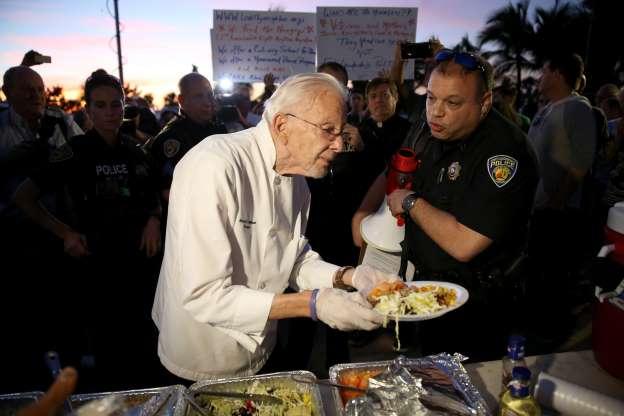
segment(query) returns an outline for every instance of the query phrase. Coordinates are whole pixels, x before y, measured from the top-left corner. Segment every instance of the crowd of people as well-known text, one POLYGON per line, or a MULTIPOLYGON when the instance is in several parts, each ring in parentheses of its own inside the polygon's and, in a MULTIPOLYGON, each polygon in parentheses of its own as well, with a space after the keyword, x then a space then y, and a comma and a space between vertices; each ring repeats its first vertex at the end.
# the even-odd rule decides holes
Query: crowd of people
POLYGON ((79 369, 79 391, 102 391, 181 383, 207 378, 306 368, 313 345, 312 334, 324 331, 327 344, 325 366, 349 360, 348 343, 371 339, 352 330, 374 331, 384 321, 370 309, 365 297, 375 284, 395 277, 357 263, 364 244, 360 231, 361 220, 378 209, 385 196, 387 163, 402 146, 415 150, 421 162, 410 189, 397 190, 387 197, 391 214, 407 219, 402 257, 416 267, 409 279, 452 281, 469 289, 471 302, 456 312, 424 324, 406 326, 420 354, 460 351, 474 360, 497 359, 511 330, 529 334, 535 348, 554 349, 565 339, 573 325, 570 309, 583 300, 581 269, 598 249, 608 208, 624 198, 623 91, 611 84, 601 87, 593 101, 581 94, 586 83, 583 62, 578 55, 552 55, 542 69, 538 92, 543 104, 534 114, 523 114, 516 105, 516 87, 506 78, 496 85, 491 65, 478 55, 450 50, 433 41, 435 54, 424 62, 424 78, 417 83, 404 79, 399 46, 392 69, 367 82, 355 82, 349 91, 347 69, 334 61, 320 65, 317 73, 295 75, 278 85, 268 73, 263 93, 254 100, 251 84, 236 84, 230 96, 216 96, 208 79, 195 71, 179 78, 178 107, 166 107, 157 117, 142 99, 127 100, 118 78, 98 69, 85 80, 84 109, 72 116, 46 104, 44 81, 27 61, 4 72, 2 91, 8 100, 0 105, 0 252, 4 253, 0 319, 3 330, 1 393, 42 389, 49 383, 43 357, 46 350, 57 350, 64 362, 79 369))

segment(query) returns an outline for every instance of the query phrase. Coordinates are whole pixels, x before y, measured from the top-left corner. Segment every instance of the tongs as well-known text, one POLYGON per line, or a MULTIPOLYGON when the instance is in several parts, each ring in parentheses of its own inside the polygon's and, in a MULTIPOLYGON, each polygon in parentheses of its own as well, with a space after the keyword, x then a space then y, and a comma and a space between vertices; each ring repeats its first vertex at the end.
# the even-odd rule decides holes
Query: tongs
POLYGON ((311 384, 321 385, 339 388, 347 390, 357 391, 360 392, 365 393, 369 390, 338 383, 332 382, 328 380, 324 380, 312 379, 306 377, 295 375, 290 376, 294 381, 302 383, 311 384))
POLYGON ((191 405, 201 413, 206 411, 206 409, 197 403, 195 400, 198 395, 203 395, 213 397, 221 397, 233 399, 249 400, 257 404, 274 405, 279 405, 283 404, 282 399, 274 396, 263 394, 246 393, 225 391, 217 391, 201 390, 194 393, 195 398, 185 392, 184 396, 191 405), (201 408, 201 411, 198 409, 201 408))

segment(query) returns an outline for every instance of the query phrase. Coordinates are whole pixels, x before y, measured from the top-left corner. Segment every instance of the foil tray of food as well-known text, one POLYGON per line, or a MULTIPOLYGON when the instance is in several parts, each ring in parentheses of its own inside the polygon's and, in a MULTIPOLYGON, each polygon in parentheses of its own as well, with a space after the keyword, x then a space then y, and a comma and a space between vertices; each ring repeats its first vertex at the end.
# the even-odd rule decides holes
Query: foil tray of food
POLYGON ((0 395, 0 416, 15 416, 18 411, 22 408, 37 401, 43 394, 43 392, 36 391, 32 392, 16 393, 0 395))
POLYGON ((315 384, 316 378, 313 373, 306 371, 290 371, 236 378, 200 381, 190 386, 187 392, 186 409, 185 416, 192 416, 253 415, 257 416, 272 415, 303 416, 325 416, 319 387, 315 384))
POLYGON ((111 392, 105 392, 71 395, 70 402, 74 410, 79 416, 81 408, 90 404, 98 403, 106 405, 111 410, 104 413, 119 414, 127 414, 145 416, 183 416, 184 412, 182 401, 183 395, 185 391, 185 387, 181 385, 175 385, 163 387, 111 392), (114 405, 113 407, 108 399, 114 399, 114 405))
MULTIPOLYGON (((375 401, 378 406, 380 397, 383 406, 384 390, 392 390, 405 393, 412 397, 416 397, 417 406, 423 405, 423 414, 468 415, 487 416, 492 414, 481 394, 475 386, 461 363, 465 358, 461 354, 440 354, 418 358, 407 358, 402 356, 390 361, 382 361, 340 364, 330 367, 329 374, 331 382, 358 388, 367 392, 338 388, 332 388, 337 414, 365 414, 361 408, 364 400, 375 401), (360 412, 351 410, 360 406, 360 412), (375 386, 380 389, 375 391, 371 386, 375 386), (399 372, 406 372, 407 377, 399 372), (407 389, 404 383, 408 383, 407 389)), ((390 409, 382 414, 401 414, 398 410, 392 408, 393 403, 406 403, 405 397, 389 396, 393 399, 388 401, 390 409)))

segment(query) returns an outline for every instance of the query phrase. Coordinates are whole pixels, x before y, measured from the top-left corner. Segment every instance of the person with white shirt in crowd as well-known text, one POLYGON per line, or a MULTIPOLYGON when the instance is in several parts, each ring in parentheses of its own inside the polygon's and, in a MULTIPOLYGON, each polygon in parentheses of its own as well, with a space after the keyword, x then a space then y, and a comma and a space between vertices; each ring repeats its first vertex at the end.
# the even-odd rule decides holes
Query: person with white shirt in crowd
MULTIPOLYGON (((320 178, 326 174, 333 159, 343 148, 342 133, 346 123, 346 90, 331 75, 315 73, 294 75, 286 80, 266 103, 262 119, 258 126, 239 132, 208 137, 188 152, 176 167, 170 194, 165 250, 152 316, 159 329, 158 353, 163 366, 178 377, 195 380, 248 375, 267 370, 269 357, 275 347, 277 321, 284 318, 307 317, 320 320, 339 330, 376 329, 384 319, 364 298, 377 283, 394 278, 367 266, 341 267, 325 262, 312 250, 304 236, 311 198, 304 177, 320 178), (289 285, 296 293, 282 293, 289 285), (347 292, 353 286, 358 292, 347 292)), ((270 360, 281 359, 276 350, 270 360)))

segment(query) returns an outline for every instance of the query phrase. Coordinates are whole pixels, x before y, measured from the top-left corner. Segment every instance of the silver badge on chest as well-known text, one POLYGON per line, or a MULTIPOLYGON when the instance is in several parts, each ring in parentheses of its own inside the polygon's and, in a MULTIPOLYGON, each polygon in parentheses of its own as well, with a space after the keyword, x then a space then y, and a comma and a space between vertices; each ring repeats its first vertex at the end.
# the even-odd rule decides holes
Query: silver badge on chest
POLYGON ((449 180, 454 181, 460 176, 461 168, 461 166, 459 162, 453 162, 448 168, 447 174, 449 179, 449 180))

